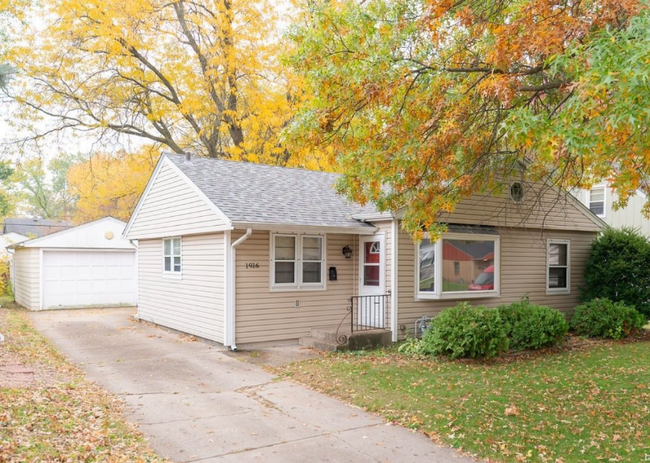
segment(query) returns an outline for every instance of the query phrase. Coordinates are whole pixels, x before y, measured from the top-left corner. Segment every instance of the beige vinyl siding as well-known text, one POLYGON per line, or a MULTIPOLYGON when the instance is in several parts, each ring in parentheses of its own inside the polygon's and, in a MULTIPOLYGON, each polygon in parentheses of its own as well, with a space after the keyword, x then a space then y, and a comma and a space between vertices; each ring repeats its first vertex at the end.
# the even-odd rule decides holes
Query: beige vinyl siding
POLYGON ((171 166, 171 161, 165 160, 160 170, 149 190, 128 233, 128 239, 144 239, 165 236, 177 236, 191 234, 202 234, 223 229, 227 222, 210 205, 207 199, 201 196, 178 171, 171 166))
POLYGON ((14 290, 16 302, 27 309, 36 310, 40 310, 40 250, 35 248, 20 248, 16 250, 14 257, 14 266, 15 286, 14 290))
POLYGON ((144 240, 139 241, 138 270, 138 283, 139 289, 138 315, 141 319, 218 342, 223 342, 224 332, 224 296, 225 286, 224 263, 224 233, 182 237, 182 277, 163 275, 163 256, 162 239, 144 240))
MULTIPOLYGON (((354 257, 359 255, 355 237, 350 235, 326 234, 325 290, 306 290, 274 291, 270 290, 270 233, 266 231, 254 231, 250 237, 237 247, 236 278, 236 341, 238 345, 248 343, 287 340, 293 340, 309 335, 312 328, 337 326, 347 313, 348 299, 353 293, 356 274, 357 258, 345 259, 341 251, 344 246, 348 245, 353 248, 354 257), (338 277, 337 281, 328 281, 327 269, 332 266, 337 268, 338 277), (259 268, 246 268, 246 263, 259 264, 259 268), (298 300, 301 307, 294 307, 298 300)), ((233 242, 241 236, 243 232, 237 231, 232 234, 233 242)))
POLYGON ((509 188, 501 194, 490 195, 486 194, 476 194, 460 202, 452 214, 443 214, 438 220, 442 222, 533 229, 591 231, 600 231, 599 227, 590 216, 590 212, 568 193, 562 193, 550 188, 537 185, 526 184, 523 203, 516 203, 509 198, 509 188))
MULTIPOLYGON (((501 270, 501 297, 469 300, 472 305, 482 304, 492 307, 516 301, 527 293, 532 303, 546 305, 569 314, 578 303, 579 289, 583 282, 582 277, 585 265, 595 233, 552 230, 532 230, 520 228, 500 228, 501 270), (570 240, 571 258, 571 294, 546 295, 546 247, 547 239, 555 239, 570 240)), ((460 300, 415 300, 415 267, 417 260, 415 253, 416 248, 409 235, 400 231, 399 242, 399 319, 398 326, 402 326, 413 334, 414 322, 423 315, 434 316, 443 309, 454 305, 460 300)), ((402 330, 399 334, 401 339, 405 336, 406 331, 402 330)))

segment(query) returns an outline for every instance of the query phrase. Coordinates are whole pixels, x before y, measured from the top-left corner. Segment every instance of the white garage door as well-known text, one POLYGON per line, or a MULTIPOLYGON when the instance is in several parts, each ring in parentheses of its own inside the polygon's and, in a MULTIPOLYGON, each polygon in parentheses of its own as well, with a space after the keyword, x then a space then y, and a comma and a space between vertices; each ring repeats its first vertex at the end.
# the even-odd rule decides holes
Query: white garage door
POLYGON ((136 297, 135 252, 83 251, 43 251, 43 308, 66 307, 74 307, 96 305, 135 305, 136 297))

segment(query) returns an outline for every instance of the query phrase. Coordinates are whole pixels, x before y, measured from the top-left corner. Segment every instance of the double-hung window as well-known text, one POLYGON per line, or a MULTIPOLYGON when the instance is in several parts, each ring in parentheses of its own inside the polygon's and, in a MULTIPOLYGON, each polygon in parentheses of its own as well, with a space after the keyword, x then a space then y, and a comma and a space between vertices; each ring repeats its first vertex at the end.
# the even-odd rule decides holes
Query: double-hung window
POLYGON ((426 236, 416 247, 418 259, 416 263, 416 294, 418 299, 432 299, 486 297, 495 297, 499 295, 500 269, 499 251, 500 237, 496 234, 458 233, 448 233, 434 243, 426 236))
POLYGON ((180 237, 176 238, 167 238, 163 239, 163 272, 169 274, 181 274, 182 268, 182 262, 181 239, 180 237))
POLYGON ((605 217, 605 186, 596 186, 589 191, 589 209, 595 214, 600 217, 605 217))
POLYGON ((324 271, 325 265, 324 255, 325 251, 324 236, 310 235, 294 235, 272 234, 271 275, 271 288, 276 289, 323 289, 325 285, 324 271))
POLYGON ((567 240, 549 240, 547 244, 547 293, 552 294, 566 294, 570 293, 570 242, 567 240))

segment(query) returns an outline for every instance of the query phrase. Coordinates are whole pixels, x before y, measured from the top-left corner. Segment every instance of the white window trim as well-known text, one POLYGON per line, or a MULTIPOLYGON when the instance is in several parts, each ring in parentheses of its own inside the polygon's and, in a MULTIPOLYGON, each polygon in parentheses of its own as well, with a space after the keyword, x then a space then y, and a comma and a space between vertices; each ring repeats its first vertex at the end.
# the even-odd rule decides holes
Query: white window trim
POLYGON ((591 189, 587 190, 587 208, 591 210, 591 191, 594 189, 598 189, 602 188, 603 192, 603 214, 594 214, 601 218, 605 218, 607 210, 607 189, 606 185, 602 184, 597 184, 599 185, 594 185, 591 189))
POLYGON ((181 236, 175 236, 173 237, 166 237, 162 239, 162 263, 163 277, 167 278, 180 279, 182 278, 183 266, 183 241, 181 236), (173 259, 174 256, 173 251, 173 240, 179 239, 180 250, 180 254, 177 256, 180 257, 181 265, 181 271, 173 271, 174 266, 173 259), (165 240, 171 240, 171 248, 172 252, 171 257, 172 257, 171 264, 171 270, 165 270, 165 240))
POLYGON ((492 298, 500 297, 500 272, 501 268, 500 255, 500 235, 471 234, 455 233, 445 233, 435 244, 435 264, 434 274, 435 282, 434 286, 436 290, 432 292, 419 292, 419 273, 420 269, 419 260, 419 252, 420 242, 415 243, 415 274, 414 287, 416 300, 438 300, 461 299, 492 298), (464 291, 442 292, 442 244, 444 239, 468 240, 472 239, 481 240, 488 240, 494 242, 494 265, 495 269, 494 278, 494 290, 478 291, 464 291))
MULTIPOLYGON (((550 295, 559 294, 571 294, 571 244, 570 240, 556 239, 548 239, 546 249, 546 294, 550 295), (549 288, 550 278, 550 248, 551 244, 567 244, 567 277, 566 275, 567 283, 567 288, 549 288)), ((554 267, 560 267, 559 265, 554 267)))
POLYGON ((327 244, 325 235, 313 234, 270 233, 270 260, 269 264, 270 278, 270 289, 273 292, 290 291, 319 291, 326 290, 326 270, 327 244), (295 283, 275 283, 275 241, 276 237, 295 237, 295 283), (302 283, 303 276, 302 267, 303 261, 302 257, 303 247, 303 238, 320 238, 322 245, 322 260, 318 261, 305 261, 308 262, 321 262, 321 283, 302 283))

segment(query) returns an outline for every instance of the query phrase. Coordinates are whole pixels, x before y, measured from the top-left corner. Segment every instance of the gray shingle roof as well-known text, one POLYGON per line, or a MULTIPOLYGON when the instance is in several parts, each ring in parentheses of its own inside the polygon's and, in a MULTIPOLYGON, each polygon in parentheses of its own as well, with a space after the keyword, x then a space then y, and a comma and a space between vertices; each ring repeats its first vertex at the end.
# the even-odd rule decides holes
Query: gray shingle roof
POLYGON ((3 233, 15 232, 25 236, 34 237, 39 237, 47 235, 73 227, 73 223, 64 220, 54 219, 26 218, 4 218, 3 233))
POLYGON ((288 225, 353 228, 363 229, 371 226, 351 218, 355 214, 376 212, 373 206, 362 207, 357 204, 349 202, 342 196, 336 194, 333 185, 337 178, 337 174, 250 163, 220 160, 193 156, 188 163, 183 155, 165 154, 170 159, 233 223, 284 224, 288 225))

